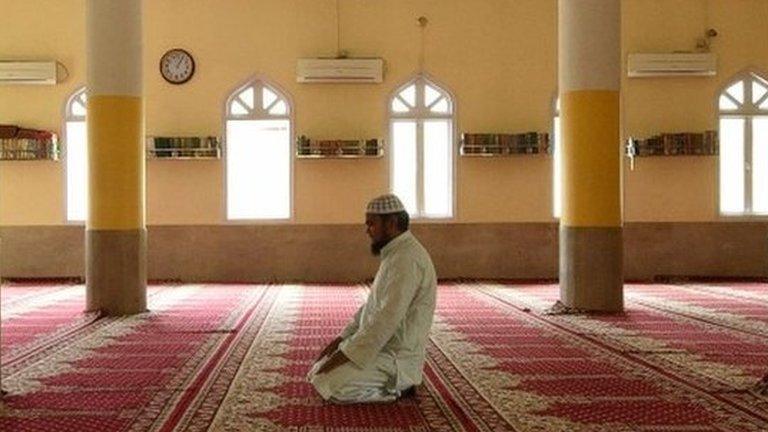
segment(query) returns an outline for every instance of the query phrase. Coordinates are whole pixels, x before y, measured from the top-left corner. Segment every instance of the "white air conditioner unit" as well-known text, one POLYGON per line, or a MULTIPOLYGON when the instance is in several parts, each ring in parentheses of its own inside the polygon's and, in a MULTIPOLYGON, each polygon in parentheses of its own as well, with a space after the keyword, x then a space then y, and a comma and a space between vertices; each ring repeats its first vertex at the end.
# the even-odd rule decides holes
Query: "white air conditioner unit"
POLYGON ((665 54, 629 54, 628 59, 628 77, 634 77, 708 76, 716 76, 716 55, 709 53, 667 53, 665 54))
POLYGON ((383 80, 383 59, 377 58, 371 59, 346 58, 342 59, 299 59, 297 66, 297 81, 301 83, 381 83, 383 80))
POLYGON ((57 80, 57 73, 56 62, 52 61, 42 62, 20 61, 0 61, 0 84, 38 84, 49 85, 56 84, 57 80))

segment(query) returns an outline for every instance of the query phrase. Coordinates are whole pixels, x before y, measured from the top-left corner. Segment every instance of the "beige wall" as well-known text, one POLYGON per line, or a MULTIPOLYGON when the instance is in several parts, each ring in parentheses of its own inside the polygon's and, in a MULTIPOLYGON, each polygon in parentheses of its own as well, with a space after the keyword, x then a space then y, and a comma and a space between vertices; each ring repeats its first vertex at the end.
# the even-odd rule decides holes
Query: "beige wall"
MULTIPOLYGON (((387 137, 386 100, 391 92, 416 72, 419 47, 418 15, 426 15, 430 20, 425 39, 427 71, 457 96, 458 132, 545 131, 551 127, 551 101, 556 89, 556 0, 341 0, 341 45, 354 56, 380 56, 386 60, 386 79, 382 85, 300 85, 295 82, 295 58, 334 55, 336 38, 333 0, 145 0, 145 82, 147 135, 221 135, 223 103, 233 89, 255 74, 266 76, 287 90, 295 104, 295 132, 317 138, 387 137), (182 87, 165 84, 157 70, 158 58, 170 47, 182 47, 194 54, 198 67, 195 77, 182 87)), ((658 132, 699 131, 715 127, 714 95, 729 77, 747 67, 768 68, 768 0, 623 0, 623 52, 689 50, 707 27, 714 27, 721 33, 712 44, 721 64, 716 78, 623 80, 624 134, 642 137, 658 132)), ((63 103, 68 95, 85 82, 84 0, 0 0, 0 59, 56 59, 66 66, 70 76, 57 86, 0 86, 0 122, 61 131, 63 103)), ((457 165, 457 222, 551 222, 551 159, 547 155, 492 159, 459 158, 457 165)), ((717 158, 705 157, 639 159, 634 171, 624 170, 625 221, 716 221, 717 158)), ((295 161, 294 222, 301 224, 358 223, 366 199, 388 188, 388 158, 368 160, 299 160, 295 161)), ((223 223, 223 161, 150 161, 148 165, 148 220, 150 224, 214 224, 223 223)), ((1 162, 0 167, 0 225, 54 225, 64 223, 63 162, 1 162)))

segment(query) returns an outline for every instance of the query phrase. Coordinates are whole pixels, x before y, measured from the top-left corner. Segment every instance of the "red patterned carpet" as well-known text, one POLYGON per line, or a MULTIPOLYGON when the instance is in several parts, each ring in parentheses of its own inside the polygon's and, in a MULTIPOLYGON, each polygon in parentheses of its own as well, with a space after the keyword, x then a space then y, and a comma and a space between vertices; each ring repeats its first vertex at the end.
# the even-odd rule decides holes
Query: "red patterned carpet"
POLYGON ((81 313, 85 293, 82 286, 2 286, 2 368, 4 389, 10 391, 0 412, 0 431, 246 431, 250 430, 335 431, 672 431, 679 432, 768 431, 768 400, 750 388, 768 369, 768 284, 695 285, 627 285, 625 314, 612 316, 546 315, 540 313, 557 299, 557 287, 548 285, 449 284, 440 287, 436 320, 428 350, 425 382, 416 397, 391 404, 336 406, 322 402, 303 379, 317 351, 335 336, 367 294, 364 287, 219 285, 152 286, 149 291, 150 312, 131 317, 105 318, 81 313))

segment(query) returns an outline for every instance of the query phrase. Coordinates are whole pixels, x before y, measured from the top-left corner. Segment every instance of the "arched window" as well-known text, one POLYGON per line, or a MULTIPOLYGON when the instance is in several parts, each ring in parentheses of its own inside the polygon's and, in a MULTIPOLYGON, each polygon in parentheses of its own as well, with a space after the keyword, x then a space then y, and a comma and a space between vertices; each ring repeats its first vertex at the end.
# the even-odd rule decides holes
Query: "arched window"
POLYGON ((292 132, 292 108, 288 98, 275 86, 260 80, 253 80, 235 90, 226 103, 226 209, 227 219, 234 220, 261 219, 287 219, 291 217, 292 150, 291 140, 292 132))
POLYGON ((560 99, 556 95, 554 102, 553 130, 551 143, 552 147, 553 169, 553 216, 560 219, 562 211, 562 161, 560 115, 560 99))
POLYGON ((726 215, 768 215, 768 81, 752 72, 740 75, 721 92, 718 99, 720 152, 719 161, 719 197, 720 213, 726 215))
POLYGON ((424 76, 419 76, 398 89, 389 104, 390 121, 391 163, 391 190, 401 198, 411 216, 429 218, 453 218, 454 198, 454 164, 453 160, 454 124, 454 103, 448 92, 442 89, 424 76))
POLYGON ((77 90, 68 98, 65 108, 65 124, 64 137, 66 189, 66 217, 69 222, 85 222, 87 214, 88 179, 86 108, 86 92, 84 87, 77 90))

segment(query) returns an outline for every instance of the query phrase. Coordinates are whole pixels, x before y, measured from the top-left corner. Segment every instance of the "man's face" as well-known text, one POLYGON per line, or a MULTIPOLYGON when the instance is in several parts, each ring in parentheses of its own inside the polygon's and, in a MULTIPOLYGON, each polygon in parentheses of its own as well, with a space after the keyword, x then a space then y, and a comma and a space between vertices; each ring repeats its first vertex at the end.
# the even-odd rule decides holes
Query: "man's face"
POLYGON ((370 214, 366 214, 366 232, 371 240, 371 250, 374 255, 378 255, 383 247, 391 240, 392 236, 391 230, 393 230, 391 218, 384 218, 380 215, 370 214))

